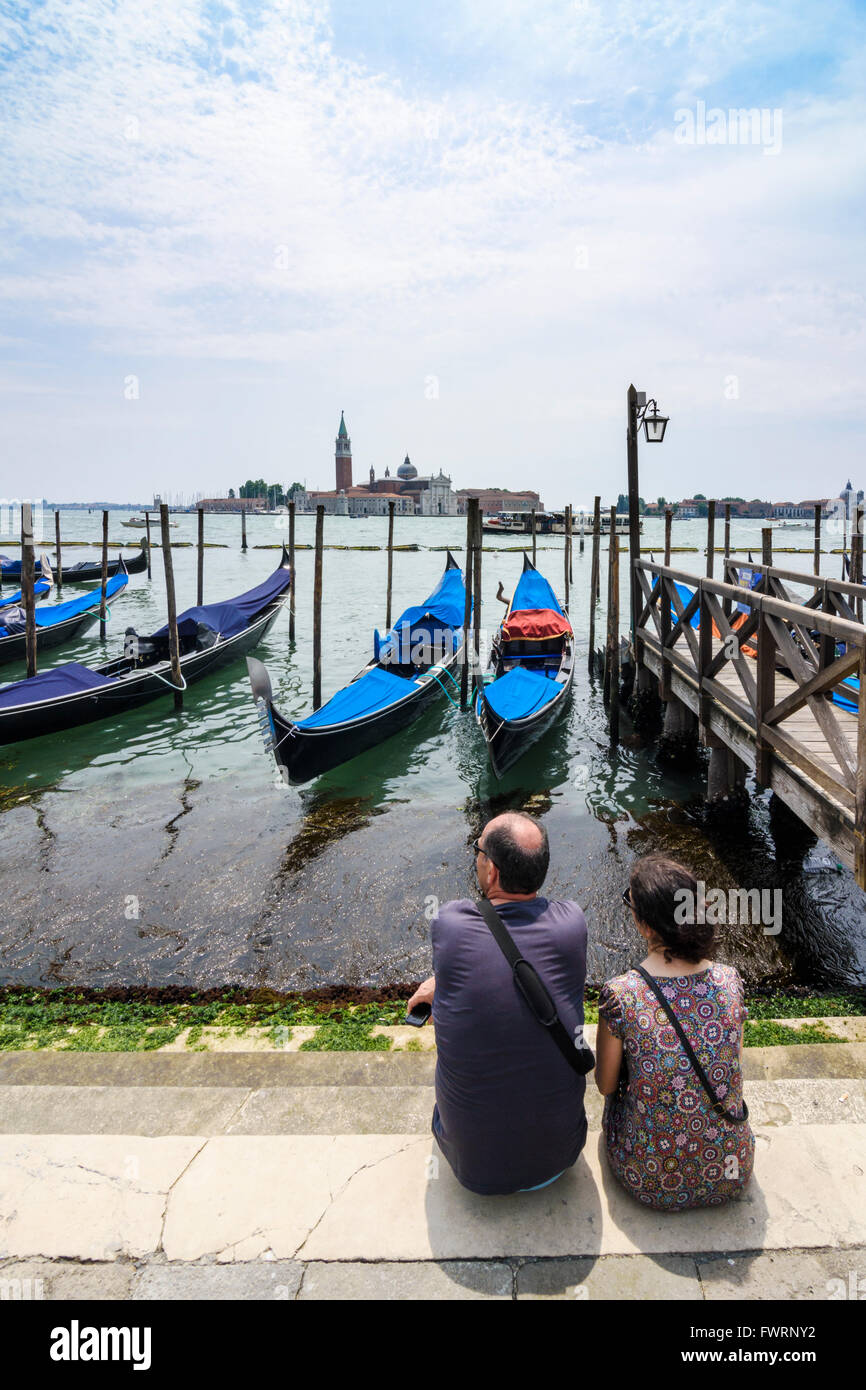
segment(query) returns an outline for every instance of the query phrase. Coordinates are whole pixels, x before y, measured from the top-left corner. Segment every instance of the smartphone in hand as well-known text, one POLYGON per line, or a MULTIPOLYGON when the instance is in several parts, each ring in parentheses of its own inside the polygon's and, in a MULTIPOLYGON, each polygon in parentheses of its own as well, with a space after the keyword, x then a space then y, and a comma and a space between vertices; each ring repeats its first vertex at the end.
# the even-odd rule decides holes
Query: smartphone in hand
POLYGON ((404 1019, 404 1024, 420 1027, 423 1026, 432 1014, 432 1005, 425 1002, 421 1002, 414 1007, 411 1012, 407 1013, 404 1019))

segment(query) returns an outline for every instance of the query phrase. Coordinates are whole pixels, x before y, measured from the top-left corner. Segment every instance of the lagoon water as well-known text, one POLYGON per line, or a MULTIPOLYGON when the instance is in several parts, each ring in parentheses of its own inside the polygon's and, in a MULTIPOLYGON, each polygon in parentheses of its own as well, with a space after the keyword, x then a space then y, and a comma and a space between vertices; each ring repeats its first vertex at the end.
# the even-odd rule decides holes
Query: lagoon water
MULTIPOLYGON (((167 698, 113 720, 0 749, 0 882, 5 910, 0 928, 0 980, 6 983, 148 984, 205 987, 233 983, 287 990, 339 983, 383 985, 428 973, 430 902, 473 892, 472 841, 491 812, 519 807, 544 817, 552 841, 551 895, 576 897, 586 909, 591 935, 589 978, 595 985, 637 959, 637 944, 619 899, 634 857, 659 848, 684 859, 709 886, 782 889, 782 930, 774 936, 745 924, 723 928, 719 956, 735 962, 750 981, 826 985, 862 983, 866 977, 866 899, 847 872, 802 869, 831 856, 758 793, 733 828, 707 822, 701 804, 703 773, 674 774, 657 766, 653 744, 642 746, 623 719, 623 745, 611 756, 600 686, 587 675, 590 540, 581 556, 575 536, 571 612, 579 652, 573 698, 567 715, 500 783, 493 777, 475 721, 442 698, 405 733, 304 788, 285 787, 262 746, 243 662, 192 687, 178 716, 167 698)), ((329 548, 324 557, 323 697, 353 677, 371 652, 373 627, 385 628, 386 552, 329 548)), ((205 594, 205 602, 227 598, 261 581, 278 562, 281 518, 248 517, 248 551, 240 551, 240 516, 206 516, 205 594)), ((287 609, 258 653, 270 670, 277 703, 288 716, 309 710, 312 684, 312 549, 298 549, 296 644, 289 644, 287 609)), ((464 519, 396 519, 395 542, 421 548, 395 554, 393 613, 422 599, 438 582, 449 545, 463 561, 464 519)), ((127 625, 145 633, 166 621, 162 555, 154 550, 152 582, 137 574, 113 606, 104 650, 95 628, 76 643, 41 657, 40 668, 66 660, 96 663, 120 652, 127 625)), ((484 537, 483 622, 492 630, 504 611, 494 598, 499 579, 510 592, 520 573, 523 553, 517 540, 484 537)), ((387 519, 325 518, 327 546, 385 546, 387 519)), ((690 574, 702 571, 706 522, 675 522, 673 545, 699 547, 672 560, 690 574)), ((173 549, 178 608, 195 604, 196 551, 173 549)), ((537 565, 563 594, 563 539, 539 537, 537 565)), ((101 512, 61 512, 64 542, 101 536, 101 512)), ((750 546, 759 561, 761 522, 734 522, 732 545, 750 546)), ((109 534, 131 553, 140 533, 120 525, 130 512, 111 513, 109 534)), ((810 548, 812 530, 776 527, 774 544, 810 548)), ((663 522, 646 521, 641 546, 662 558, 663 522)), ((195 541, 196 517, 174 515, 173 541, 195 541)), ((314 517, 297 518, 297 544, 313 545, 314 517)), ((778 564, 810 571, 812 554, 780 556, 778 564)), ((67 565, 97 552, 71 547, 63 553, 67 565)), ((839 573, 840 555, 823 556, 824 573, 839 573)), ((7 665, 0 679, 18 679, 24 670, 7 665)), ((622 565, 622 614, 626 620, 626 567, 622 565)), ((605 619, 598 607, 598 643, 605 619)))

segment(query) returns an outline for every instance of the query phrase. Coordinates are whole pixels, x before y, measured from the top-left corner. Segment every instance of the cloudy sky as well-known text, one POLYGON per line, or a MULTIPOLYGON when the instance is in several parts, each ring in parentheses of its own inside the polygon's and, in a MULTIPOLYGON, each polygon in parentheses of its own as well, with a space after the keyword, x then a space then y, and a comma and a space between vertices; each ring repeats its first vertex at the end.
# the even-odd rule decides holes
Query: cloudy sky
POLYGON ((535 486, 551 506, 625 488, 625 393, 630 380, 656 398, 672 422, 662 447, 641 449, 643 495, 735 494, 800 500, 863 484, 866 9, 851 0, 642 0, 438 0, 436 6, 375 0, 147 0, 9 0, 0 16, 2 215, 0 242, 0 493, 65 499, 148 498, 153 491, 220 494, 250 475, 333 487, 333 438, 345 408, 358 479, 410 455, 422 473, 444 467, 457 485, 535 486), (765 112, 755 129, 727 113, 747 108, 765 112))

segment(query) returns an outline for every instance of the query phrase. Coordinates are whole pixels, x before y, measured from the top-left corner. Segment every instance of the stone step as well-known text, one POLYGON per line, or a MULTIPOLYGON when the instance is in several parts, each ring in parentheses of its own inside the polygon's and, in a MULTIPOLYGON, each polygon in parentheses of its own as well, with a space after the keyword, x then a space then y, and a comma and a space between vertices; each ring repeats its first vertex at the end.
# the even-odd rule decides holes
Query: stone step
MULTIPOLYGON (((435 1094, 431 1085, 314 1085, 261 1087, 191 1086, 85 1086, 20 1084, 0 1087, 0 1134, 21 1134, 167 1136, 350 1134, 429 1134, 435 1094)), ((746 1081, 746 1096, 753 1126, 866 1124, 866 1081, 859 1079, 815 1079, 746 1081)), ((603 1100, 592 1083, 586 1090, 586 1109, 590 1131, 600 1130, 603 1100)))
MULTIPOLYGON (((304 1086, 432 1086, 435 1071, 436 1052, 282 1052, 240 1051, 185 1053, 164 1051, 140 1052, 74 1052, 46 1050, 0 1053, 0 1086, 41 1085, 149 1087, 207 1087, 255 1089, 304 1086)), ((744 1074, 747 1080, 866 1078, 866 1042, 842 1042, 831 1044, 807 1044, 745 1049, 744 1074)))

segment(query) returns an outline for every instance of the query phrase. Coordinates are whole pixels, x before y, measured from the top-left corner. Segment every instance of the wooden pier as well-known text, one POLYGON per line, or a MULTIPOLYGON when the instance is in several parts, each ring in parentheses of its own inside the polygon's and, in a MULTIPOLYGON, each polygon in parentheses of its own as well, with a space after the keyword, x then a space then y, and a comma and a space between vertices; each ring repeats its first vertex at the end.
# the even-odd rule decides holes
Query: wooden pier
POLYGON ((746 566, 761 577, 753 589, 738 580, 742 563, 724 557, 724 578, 701 577, 643 559, 638 555, 631 561, 641 611, 636 616, 633 644, 638 677, 650 670, 657 678, 660 699, 678 703, 696 717, 701 743, 754 773, 759 785, 770 789, 854 871, 859 887, 866 887, 866 708, 856 691, 849 692, 858 712, 847 710, 829 698, 847 676, 859 677, 861 692, 866 678, 866 629, 862 622, 866 585, 760 564, 746 566), (807 599, 790 591, 793 584, 813 591, 807 599), (684 602, 677 585, 687 586, 694 596, 684 602))

